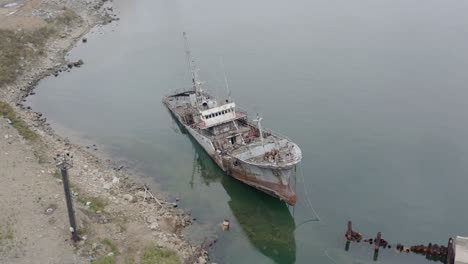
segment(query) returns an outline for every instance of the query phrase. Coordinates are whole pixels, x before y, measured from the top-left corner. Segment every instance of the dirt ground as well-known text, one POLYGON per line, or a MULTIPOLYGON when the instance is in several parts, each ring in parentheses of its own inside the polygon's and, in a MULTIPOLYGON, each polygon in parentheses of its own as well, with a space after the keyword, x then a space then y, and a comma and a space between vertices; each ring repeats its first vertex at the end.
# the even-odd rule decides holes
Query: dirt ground
POLYGON ((205 243, 191 243, 184 238, 183 231, 193 221, 188 215, 154 191, 150 194, 134 176, 112 166, 110 162, 100 159, 82 147, 55 133, 42 115, 22 105, 24 98, 32 93, 37 82, 44 77, 70 71, 70 62, 65 60, 65 55, 94 25, 111 23, 119 19, 112 12, 112 0, 0 0, 0 29, 15 30, 40 28, 49 20, 68 10, 81 17, 62 27, 57 27, 57 32, 49 39, 42 55, 34 58, 20 58, 25 67, 15 81, 0 87, 0 103, 8 103, 17 119, 25 123, 26 129, 36 136, 34 140, 26 139, 18 133, 18 128, 0 114, 0 264, 33 263, 62 264, 75 263, 138 264, 148 250, 157 258, 160 251, 169 258, 161 259, 153 263, 194 263, 205 264, 208 260, 205 243), (69 171, 77 224, 77 231, 82 240, 72 244, 61 176, 56 170, 53 158, 67 152, 74 154, 74 167, 69 171))
POLYGON ((18 28, 31 29, 41 27, 47 23, 42 18, 32 15, 32 10, 39 10, 46 7, 42 0, 18 0, 14 1, 10 0, 0 0, 0 28, 9 28, 13 29, 18 28))
POLYGON ((62 186, 51 175, 50 171, 46 171, 37 161, 26 141, 19 136, 17 132, 4 118, 0 118, 0 213, 0 263, 65 263, 86 263, 85 259, 75 253, 75 248, 71 245, 64 196, 62 186), (48 207, 57 208, 50 214, 45 214, 48 207))

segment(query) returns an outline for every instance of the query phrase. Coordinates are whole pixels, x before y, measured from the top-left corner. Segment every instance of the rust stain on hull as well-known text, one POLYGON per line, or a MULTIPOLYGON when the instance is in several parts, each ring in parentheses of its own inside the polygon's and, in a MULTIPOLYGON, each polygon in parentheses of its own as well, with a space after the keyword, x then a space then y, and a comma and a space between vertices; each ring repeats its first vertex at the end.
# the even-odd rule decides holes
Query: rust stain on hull
POLYGON ((234 178, 254 187, 255 188, 277 198, 284 201, 290 205, 294 206, 297 201, 297 196, 294 192, 289 185, 285 185, 263 181, 253 178, 241 173, 233 172, 231 176, 235 177, 234 178))
POLYGON ((288 204, 294 206, 297 201, 297 195, 292 189, 288 183, 288 185, 284 185, 280 183, 276 183, 262 180, 256 178, 255 175, 251 175, 242 167, 241 163, 236 167, 230 166, 231 162, 225 159, 222 159, 224 164, 220 164, 216 158, 209 154, 208 154, 217 165, 228 175, 265 193, 286 202, 288 204))

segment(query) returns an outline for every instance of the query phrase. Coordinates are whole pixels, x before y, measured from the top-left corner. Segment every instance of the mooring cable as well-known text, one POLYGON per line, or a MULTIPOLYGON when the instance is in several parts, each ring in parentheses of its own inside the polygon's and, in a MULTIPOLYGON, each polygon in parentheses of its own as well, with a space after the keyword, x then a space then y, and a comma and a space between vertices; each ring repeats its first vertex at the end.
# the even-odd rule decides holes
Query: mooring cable
POLYGON ((303 197, 304 196, 305 196, 307 204, 312 212, 315 216, 316 218, 314 219, 308 220, 305 222, 314 221, 321 221, 321 220, 318 214, 313 207, 309 197, 309 194, 307 188, 306 189, 305 179, 302 166, 300 166, 300 173, 302 180, 302 184, 304 191, 303 197))
POLYGON ((328 249, 327 248, 324 252, 325 256, 329 259, 334 263, 337 264, 337 263, 334 259, 330 257, 328 253, 328 249))

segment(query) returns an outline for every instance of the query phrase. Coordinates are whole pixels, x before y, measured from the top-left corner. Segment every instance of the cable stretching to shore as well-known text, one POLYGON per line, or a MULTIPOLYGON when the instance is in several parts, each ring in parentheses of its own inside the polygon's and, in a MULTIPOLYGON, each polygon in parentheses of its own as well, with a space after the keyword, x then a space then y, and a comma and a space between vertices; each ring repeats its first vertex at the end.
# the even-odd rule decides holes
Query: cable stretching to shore
POLYGON ((306 199, 307 204, 314 215, 315 215, 315 219, 312 219, 305 222, 314 221, 321 221, 321 220, 318 214, 313 207, 309 197, 309 195, 308 191, 306 187, 304 174, 303 172, 302 165, 300 168, 301 173, 300 173, 302 180, 302 184, 304 191, 304 195, 306 199))

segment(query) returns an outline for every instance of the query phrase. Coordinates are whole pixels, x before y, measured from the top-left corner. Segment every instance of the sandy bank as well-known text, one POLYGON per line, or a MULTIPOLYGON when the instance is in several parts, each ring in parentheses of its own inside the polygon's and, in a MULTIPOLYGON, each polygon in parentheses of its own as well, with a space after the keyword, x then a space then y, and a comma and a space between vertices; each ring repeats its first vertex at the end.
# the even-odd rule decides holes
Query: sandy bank
POLYGON ((25 0, 11 1, 0 0, 0 28, 33 30, 48 25, 67 10, 77 15, 78 19, 60 20, 38 56, 22 57, 18 65, 22 68, 15 80, 0 87, 0 101, 7 102, 12 108, 16 117, 25 122, 27 129, 38 136, 26 139, 18 133, 11 121, 0 116, 0 209, 3 213, 0 217, 0 263, 86 263, 92 261, 112 261, 104 263, 138 263, 149 255, 157 260, 159 252, 167 253, 168 259, 179 259, 180 263, 207 263, 206 245, 191 245, 182 235, 183 228, 191 224, 191 218, 172 204, 164 201, 157 193, 153 193, 157 200, 149 198, 135 178, 111 166, 91 153, 54 133, 42 115, 22 106, 23 99, 32 93, 37 82, 42 78, 70 68, 64 57, 76 41, 81 41, 84 34, 97 24, 108 23, 118 19, 113 13, 112 2, 97 0, 25 0), (70 171, 79 234, 84 239, 74 246, 69 239, 68 222, 61 180, 52 158, 64 152, 74 153, 74 166, 70 171), (52 208, 52 213, 45 213, 48 208, 52 208), (171 256, 171 252, 175 252, 176 256, 171 256))

